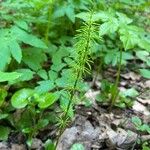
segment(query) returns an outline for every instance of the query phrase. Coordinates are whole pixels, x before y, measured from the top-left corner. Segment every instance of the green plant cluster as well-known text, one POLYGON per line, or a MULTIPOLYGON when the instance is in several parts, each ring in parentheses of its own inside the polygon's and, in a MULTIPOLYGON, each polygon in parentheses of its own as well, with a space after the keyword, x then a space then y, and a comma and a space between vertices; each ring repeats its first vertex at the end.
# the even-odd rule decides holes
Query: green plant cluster
POLYGON ((150 54, 150 21, 147 19, 150 14, 150 2, 146 0, 137 1, 127 0, 116 0, 112 1, 108 0, 29 0, 2 0, 0 4, 0 93, 0 140, 6 140, 11 132, 22 132, 26 137, 28 146, 31 146, 33 137, 34 137, 47 126, 53 124, 57 124, 59 135, 55 146, 49 141, 47 141, 47 148, 49 144, 55 149, 57 145, 59 138, 63 132, 69 119, 74 116, 74 106, 84 99, 84 94, 90 87, 83 81, 87 76, 91 76, 90 73, 95 70, 99 75, 106 68, 111 66, 117 68, 117 76, 114 84, 103 81, 102 89, 102 93, 97 101, 104 101, 107 99, 110 106, 118 106, 123 108, 132 106, 132 100, 127 98, 137 96, 137 92, 133 89, 131 89, 125 93, 120 93, 118 88, 121 70, 125 68, 131 61, 138 61, 143 65, 134 67, 136 72, 141 74, 145 78, 150 78, 150 54))

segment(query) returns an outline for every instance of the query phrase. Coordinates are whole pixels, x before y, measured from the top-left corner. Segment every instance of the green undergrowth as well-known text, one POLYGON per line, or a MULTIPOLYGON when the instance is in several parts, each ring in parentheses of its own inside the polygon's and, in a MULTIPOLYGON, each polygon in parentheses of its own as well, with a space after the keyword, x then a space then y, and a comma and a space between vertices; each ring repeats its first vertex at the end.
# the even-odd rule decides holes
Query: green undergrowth
MULTIPOLYGON (((123 92, 119 90, 120 76, 121 72, 125 70, 132 63, 133 71, 140 75, 146 79, 150 79, 150 54, 150 21, 148 18, 150 14, 149 8, 150 4, 147 0, 138 1, 124 0, 111 1, 103 0, 63 0, 8 0, 0 2, 0 82, 0 140, 6 141, 12 132, 20 132, 24 134, 28 147, 32 146, 32 139, 48 126, 53 125, 57 125, 57 138, 48 140, 45 145, 46 149, 56 149, 60 137, 68 124, 74 116, 74 106, 82 102, 86 101, 85 93, 89 90, 88 78, 92 78, 97 81, 97 75, 101 74, 103 78, 100 92, 96 99, 98 104, 102 105, 106 103, 110 111, 113 107, 126 108, 131 108, 136 97, 139 93, 136 89, 130 88, 123 92), (115 81, 111 82, 103 75, 104 71, 111 67, 116 69, 116 77, 115 81), (92 76, 92 71, 96 71, 96 76, 92 76)), ((81 149, 83 145, 77 144, 81 149)), ((147 147, 147 143, 142 147, 147 147)), ((76 145, 71 148, 75 149, 76 145)))

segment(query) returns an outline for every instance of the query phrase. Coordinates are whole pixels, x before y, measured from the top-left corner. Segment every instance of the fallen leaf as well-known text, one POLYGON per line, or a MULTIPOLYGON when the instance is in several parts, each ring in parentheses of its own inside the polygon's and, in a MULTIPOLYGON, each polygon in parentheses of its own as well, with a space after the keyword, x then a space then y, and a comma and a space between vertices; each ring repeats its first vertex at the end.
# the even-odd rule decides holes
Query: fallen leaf
POLYGON ((130 73, 122 74, 121 73, 121 77, 125 78, 126 79, 130 79, 135 81, 136 80, 140 80, 141 76, 133 72, 128 72, 130 73))

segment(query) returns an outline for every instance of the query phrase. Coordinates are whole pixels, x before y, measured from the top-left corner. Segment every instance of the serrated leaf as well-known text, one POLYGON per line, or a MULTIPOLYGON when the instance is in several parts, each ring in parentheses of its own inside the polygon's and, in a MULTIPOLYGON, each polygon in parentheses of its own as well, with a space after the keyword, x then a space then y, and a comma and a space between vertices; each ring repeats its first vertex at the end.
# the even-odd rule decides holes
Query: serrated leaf
POLYGON ((14 108, 20 109, 26 107, 29 101, 28 100, 28 99, 31 95, 32 97, 33 91, 32 89, 22 89, 18 91, 12 96, 11 101, 11 103, 14 108))
POLYGON ((140 127, 142 124, 142 122, 140 118, 136 116, 134 117, 132 117, 132 122, 138 127, 140 127))
POLYGON ((116 16, 117 15, 119 19, 119 23, 122 25, 128 24, 132 23, 133 20, 129 18, 124 14, 119 12, 116 12, 116 16))
POLYGON ((27 65, 32 69, 36 71, 40 70, 42 67, 42 65, 47 59, 46 55, 41 51, 43 50, 32 48, 28 49, 24 49, 23 54, 23 62, 27 65))
POLYGON ((74 8, 70 5, 69 4, 65 10, 67 16, 74 24, 75 22, 75 15, 74 8))
POLYGON ((17 26, 25 30, 28 30, 28 26, 26 22, 22 20, 16 20, 15 23, 17 26))
POLYGON ((17 27, 18 26, 13 26, 11 30, 12 34, 14 34, 15 35, 17 40, 24 42, 26 44, 28 44, 35 47, 40 48, 46 49, 48 47, 46 45, 42 40, 31 34, 29 34, 23 30, 17 27))
POLYGON ((119 27, 118 20, 116 18, 112 18, 112 19, 107 22, 106 22, 101 25, 99 30, 99 34, 102 35, 113 33, 116 31, 117 31, 118 27, 119 27))
POLYGON ((47 80, 48 79, 48 75, 46 71, 47 70, 42 69, 37 72, 37 73, 42 79, 47 80))
POLYGON ((55 81, 58 77, 58 73, 52 70, 51 69, 48 73, 49 77, 50 80, 55 81))
POLYGON ((17 81, 28 81, 32 79, 33 79, 33 75, 36 73, 34 72, 29 69, 19 69, 15 71, 22 74, 21 75, 20 78, 17 79, 17 81))
POLYGON ((13 72, 1 72, 0 70, 0 82, 11 81, 12 81, 19 78, 21 75, 21 73, 13 72))
POLYGON ((16 42, 18 41, 12 40, 10 42, 9 40, 9 45, 10 51, 14 59, 19 63, 21 62, 22 56, 22 51, 18 43, 16 42))
POLYGON ((55 88, 56 87, 53 81, 49 80, 45 80, 47 81, 40 81, 38 82, 39 86, 38 86, 34 89, 39 93, 43 93, 48 92, 55 88))

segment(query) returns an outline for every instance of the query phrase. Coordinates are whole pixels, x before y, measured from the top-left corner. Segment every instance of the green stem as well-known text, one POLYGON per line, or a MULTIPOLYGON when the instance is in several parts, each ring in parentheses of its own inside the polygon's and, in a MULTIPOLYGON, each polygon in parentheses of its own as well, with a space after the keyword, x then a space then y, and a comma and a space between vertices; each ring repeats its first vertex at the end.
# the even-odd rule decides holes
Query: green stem
POLYGON ((120 52, 120 56, 118 69, 117 74, 116 80, 111 93, 112 93, 111 101, 110 110, 111 110, 115 103, 118 95, 119 93, 118 88, 120 77, 121 69, 122 55, 122 51, 123 51, 121 47, 120 52))
MULTIPOLYGON (((87 39, 86 45, 82 54, 84 55, 80 58, 83 60, 79 61, 82 63, 79 64, 80 68, 77 73, 76 79, 74 84, 73 89, 71 92, 70 100, 68 105, 67 108, 67 109, 63 117, 64 123, 65 124, 66 124, 67 118, 68 120, 68 113, 72 103, 74 96, 75 96, 76 88, 80 78, 82 77, 84 71, 84 67, 86 63, 86 59, 88 54, 88 52, 87 52, 90 46, 91 32, 92 24, 91 20, 89 23, 89 25, 87 39)), ((60 130, 57 141, 56 140, 55 149, 56 150, 56 149, 58 145, 59 140, 65 129, 65 125, 64 125, 60 128, 60 130)), ((92 19, 92 13, 91 16, 90 20, 92 19)))
POLYGON ((52 0, 49 5, 48 12, 48 22, 45 34, 45 41, 48 45, 49 30, 50 32, 51 22, 51 16, 53 9, 54 0, 52 0))

